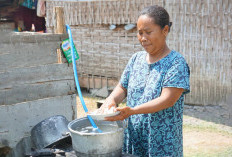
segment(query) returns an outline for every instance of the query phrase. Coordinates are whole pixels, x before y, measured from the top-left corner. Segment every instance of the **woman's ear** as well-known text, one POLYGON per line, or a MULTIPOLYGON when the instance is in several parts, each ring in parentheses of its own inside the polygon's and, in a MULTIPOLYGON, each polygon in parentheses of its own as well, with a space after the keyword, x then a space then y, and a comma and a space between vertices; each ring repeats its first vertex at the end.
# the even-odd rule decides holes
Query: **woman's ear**
POLYGON ((168 35, 169 30, 169 26, 167 25, 166 24, 162 31, 165 37, 168 35))

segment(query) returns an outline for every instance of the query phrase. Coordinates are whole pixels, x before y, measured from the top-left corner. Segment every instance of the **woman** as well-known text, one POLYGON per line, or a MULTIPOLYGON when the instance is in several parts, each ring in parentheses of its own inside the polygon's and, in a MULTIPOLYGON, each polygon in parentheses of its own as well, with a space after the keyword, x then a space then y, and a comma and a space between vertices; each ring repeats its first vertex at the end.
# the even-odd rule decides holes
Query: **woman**
POLYGON ((184 94, 189 93, 189 68, 185 60, 182 55, 174 50, 170 50, 166 43, 166 38, 170 29, 169 15, 164 8, 155 5, 145 8, 140 14, 137 22, 138 38, 145 51, 139 52, 133 55, 129 61, 122 75, 119 83, 102 106, 100 110, 113 107, 122 102, 127 97, 127 107, 119 107, 115 110, 122 112, 117 116, 109 117, 104 120, 113 121, 122 120, 128 118, 128 127, 125 132, 124 147, 124 152, 136 155, 142 157, 150 156, 155 157, 162 157, 166 156, 179 157, 183 156, 182 125, 184 98, 184 94))

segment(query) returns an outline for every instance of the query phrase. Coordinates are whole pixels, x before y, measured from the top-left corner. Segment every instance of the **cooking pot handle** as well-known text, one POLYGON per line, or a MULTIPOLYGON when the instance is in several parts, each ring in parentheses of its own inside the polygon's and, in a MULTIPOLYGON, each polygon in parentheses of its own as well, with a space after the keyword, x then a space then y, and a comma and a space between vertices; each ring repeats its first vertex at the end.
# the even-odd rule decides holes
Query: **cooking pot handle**
POLYGON ((62 136, 71 136, 71 132, 67 131, 68 132, 62 133, 62 136))

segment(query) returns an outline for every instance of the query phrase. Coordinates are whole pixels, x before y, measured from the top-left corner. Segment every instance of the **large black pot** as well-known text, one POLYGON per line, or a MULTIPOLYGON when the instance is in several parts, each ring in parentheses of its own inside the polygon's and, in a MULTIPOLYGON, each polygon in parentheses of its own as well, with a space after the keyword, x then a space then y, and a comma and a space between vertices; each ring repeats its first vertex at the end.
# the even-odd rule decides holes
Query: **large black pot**
POLYGON ((36 149, 49 148, 53 146, 51 145, 53 145, 63 141, 61 140, 67 140, 67 138, 70 138, 68 127, 68 121, 65 117, 60 115, 56 115, 48 118, 42 121, 33 127, 31 131, 31 136, 32 144, 36 149))

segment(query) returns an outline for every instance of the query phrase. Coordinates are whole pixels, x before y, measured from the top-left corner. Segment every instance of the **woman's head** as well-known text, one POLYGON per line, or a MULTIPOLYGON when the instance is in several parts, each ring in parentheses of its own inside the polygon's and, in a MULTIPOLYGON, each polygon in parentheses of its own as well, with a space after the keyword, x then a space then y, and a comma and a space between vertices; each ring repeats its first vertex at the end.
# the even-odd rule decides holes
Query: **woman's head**
MULTIPOLYGON (((169 15, 167 11, 162 7, 155 5, 151 6, 145 8, 140 12, 139 17, 143 15, 145 15, 153 19, 153 22, 161 27, 162 30, 167 24, 169 27, 170 28, 172 24, 169 20, 169 15)), ((170 32, 170 29, 169 30, 170 32)))
POLYGON ((149 54, 155 54, 165 48, 166 44, 166 36, 167 36, 170 29, 169 15, 168 14, 166 10, 162 7, 155 5, 153 6, 149 6, 142 10, 140 14, 137 22, 137 26, 138 32, 137 36, 141 44, 149 54))

